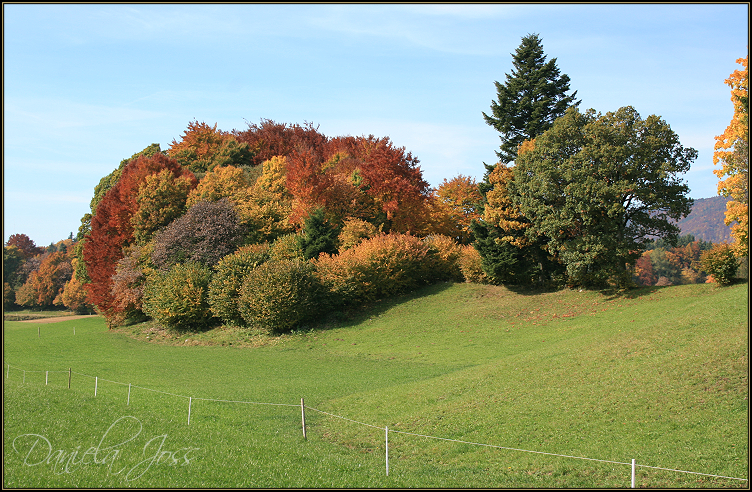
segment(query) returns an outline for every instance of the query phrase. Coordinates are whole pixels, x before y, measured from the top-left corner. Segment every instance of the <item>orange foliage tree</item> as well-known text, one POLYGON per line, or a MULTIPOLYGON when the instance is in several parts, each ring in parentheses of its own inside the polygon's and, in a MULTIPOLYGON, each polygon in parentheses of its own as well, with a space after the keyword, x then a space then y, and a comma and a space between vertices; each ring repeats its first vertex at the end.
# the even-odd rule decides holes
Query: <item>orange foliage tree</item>
POLYGON ((474 239, 470 227, 472 221, 480 219, 479 204, 484 200, 477 183, 473 178, 467 176, 459 175, 448 181, 444 179, 435 194, 438 201, 440 213, 447 218, 449 224, 453 229, 450 234, 459 244, 469 244, 474 239))
POLYGON ((748 137, 749 130, 748 111, 748 57, 736 60, 743 68, 735 70, 725 82, 731 89, 731 97, 734 107, 734 114, 730 123, 722 135, 716 137, 715 150, 713 158, 714 164, 720 164, 722 168, 713 170, 720 180, 718 184, 718 191, 720 195, 732 197, 727 204, 725 223, 731 226, 731 234, 735 241, 735 253, 741 257, 748 255, 749 226, 748 219, 748 186, 749 160, 748 137))

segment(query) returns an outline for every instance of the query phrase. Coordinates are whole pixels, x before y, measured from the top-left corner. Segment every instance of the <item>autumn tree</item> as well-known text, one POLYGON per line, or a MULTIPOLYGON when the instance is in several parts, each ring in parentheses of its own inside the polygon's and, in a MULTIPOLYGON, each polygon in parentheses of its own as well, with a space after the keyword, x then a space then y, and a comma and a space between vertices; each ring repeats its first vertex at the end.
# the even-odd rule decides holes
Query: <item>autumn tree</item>
POLYGON ((60 296, 54 303, 61 304, 77 314, 94 313, 94 307, 88 300, 87 292, 83 283, 79 280, 77 267, 78 258, 74 257, 70 260, 73 272, 70 280, 66 283, 60 296))
POLYGON ((44 252, 44 248, 38 246, 25 234, 11 234, 5 245, 6 247, 15 246, 21 253, 24 260, 40 254, 44 252))
POLYGON ((263 118, 259 124, 248 123, 248 129, 244 131, 234 131, 233 136, 241 143, 247 144, 253 155, 250 161, 250 166, 257 166, 270 159, 277 156, 289 156, 301 149, 321 149, 329 139, 318 131, 318 127, 307 121, 304 125, 279 123, 263 118))
POLYGON ((483 196, 475 180, 469 176, 458 175, 450 180, 444 179, 435 192, 435 196, 439 206, 439 211, 451 226, 451 230, 444 232, 461 244, 470 244, 474 238, 470 226, 473 221, 480 219, 479 211, 483 196))
POLYGON ((249 148, 248 144, 239 142, 231 133, 218 130, 216 124, 212 127, 204 122, 192 121, 184 132, 180 141, 173 140, 168 151, 169 155, 178 161, 182 166, 196 174, 200 175, 215 168, 230 165, 237 167, 252 165, 253 152, 249 148))
POLYGON ((135 231, 132 219, 138 213, 139 205, 138 199, 140 186, 151 176, 167 170, 176 178, 182 177, 188 179, 195 186, 196 179, 191 172, 183 169, 176 161, 160 153, 156 153, 150 157, 140 156, 131 160, 124 166, 120 177, 112 188, 107 191, 98 204, 96 211, 91 220, 91 231, 86 235, 83 250, 83 257, 90 282, 86 286, 90 301, 108 318, 117 311, 117 302, 111 294, 112 278, 115 273, 117 262, 124 256, 123 248, 134 242, 135 231))
POLYGON ((688 187, 679 177, 688 171, 698 152, 684 147, 666 122, 653 114, 644 119, 631 107, 624 107, 601 116, 592 109, 583 114, 573 107, 548 130, 534 140, 534 148, 518 157, 514 170, 514 178, 509 184, 509 192, 512 202, 531 223, 525 232, 529 239, 545 238, 547 250, 566 266, 569 284, 598 286, 613 278, 626 284, 629 271, 651 236, 662 237, 675 243, 679 232, 676 222, 690 212, 692 200, 687 197, 688 187))
POLYGON ((70 258, 66 253, 58 252, 54 252, 46 255, 42 261, 38 270, 32 273, 26 283, 28 291, 25 297, 20 304, 32 307, 52 307, 55 300, 62 292, 66 282, 70 281, 73 271, 70 258))
POLYGON ((564 114, 569 107, 578 106, 580 102, 575 99, 577 91, 568 96, 570 77, 561 73, 554 58, 547 62, 540 37, 536 34, 529 34, 523 38, 513 57, 513 69, 506 77, 506 83, 495 82, 498 99, 491 102, 491 115, 483 114, 485 122, 500 132, 501 146, 497 153, 501 162, 506 164, 515 160, 518 147, 523 142, 539 135, 551 127, 556 119, 564 114))
POLYGON ((216 202, 200 202, 195 204, 181 217, 172 222, 153 237, 154 247, 151 257, 153 265, 164 271, 175 265, 191 261, 212 267, 222 258, 238 249, 243 243, 245 231, 240 222, 235 208, 229 200, 224 198, 216 202))
POLYGON ((196 185, 196 179, 191 175, 178 175, 170 169, 164 169, 158 173, 147 176, 139 186, 136 198, 136 210, 131 219, 133 227, 135 241, 142 245, 150 240, 153 234, 186 212, 186 202, 188 195, 196 185))
POLYGON ((395 147, 388 138, 371 137, 340 137, 331 140, 324 150, 309 148, 291 156, 287 172, 287 188, 295 198, 298 208, 293 211, 292 220, 303 220, 315 208, 322 206, 338 220, 357 218, 367 220, 386 231, 415 231, 420 228, 428 211, 426 207, 430 194, 430 187, 423 178, 417 159, 402 147, 395 147))
POLYGON ((722 135, 716 137, 715 149, 713 160, 715 166, 721 164, 721 168, 713 170, 720 180, 718 184, 718 191, 720 195, 732 197, 727 203, 725 223, 731 226, 731 234, 735 241, 734 249, 738 257, 748 256, 749 227, 748 213, 749 163, 748 67, 748 57, 736 60, 742 66, 742 70, 735 70, 725 82, 731 89, 731 98, 734 108, 732 120, 722 135))
POLYGON ((75 265, 76 272, 78 280, 83 284, 87 284, 91 282, 87 269, 87 264, 84 257, 84 250, 87 236, 91 233, 91 225, 92 217, 95 215, 100 202, 105 195, 119 180, 125 166, 130 162, 140 157, 151 157, 162 152, 159 144, 154 143, 129 158, 123 159, 120 163, 118 167, 109 174, 100 179, 99 183, 94 187, 94 194, 90 202, 90 212, 85 214, 81 219, 81 223, 76 237, 75 254, 78 260, 75 265))

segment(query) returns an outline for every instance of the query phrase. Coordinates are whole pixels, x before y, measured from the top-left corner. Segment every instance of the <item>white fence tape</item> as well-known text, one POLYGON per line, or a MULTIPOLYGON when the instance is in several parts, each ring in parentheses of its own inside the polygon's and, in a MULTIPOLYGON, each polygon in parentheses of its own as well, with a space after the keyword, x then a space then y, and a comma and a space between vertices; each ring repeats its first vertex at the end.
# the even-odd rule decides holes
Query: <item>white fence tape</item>
MULTIPOLYGON (((128 405, 130 402, 131 388, 136 388, 177 397, 188 399, 188 425, 190 425, 191 405, 193 400, 243 404, 279 406, 293 407, 310 410, 336 418, 372 428, 385 430, 386 466, 386 474, 389 474, 388 438, 389 432, 425 438, 512 451, 538 454, 564 458, 583 460, 621 465, 630 465, 632 473, 632 488, 635 488, 635 471, 636 467, 690 474, 741 481, 747 481, 749 479, 660 467, 645 465, 636 463, 634 459, 629 462, 624 462, 591 458, 509 447, 420 434, 392 429, 366 423, 331 413, 303 404, 302 399, 300 404, 275 403, 204 398, 183 395, 172 393, 105 379, 69 370, 65 371, 38 371, 24 370, 14 366, 13 368, 23 372, 23 381, 25 385, 25 373, 70 373, 95 379, 95 397, 98 381, 105 381, 110 383, 128 386, 128 405)), ((11 367, 7 362, 6 379, 8 379, 11 367)), ((305 418, 303 418, 303 431, 305 437, 305 418)))

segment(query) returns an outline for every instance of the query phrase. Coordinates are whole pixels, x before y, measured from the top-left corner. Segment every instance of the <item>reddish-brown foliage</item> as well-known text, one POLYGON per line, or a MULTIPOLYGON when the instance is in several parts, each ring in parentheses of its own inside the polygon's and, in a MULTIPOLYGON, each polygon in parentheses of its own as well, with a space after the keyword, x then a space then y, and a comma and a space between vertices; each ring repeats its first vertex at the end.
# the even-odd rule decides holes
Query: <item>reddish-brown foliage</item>
POLYGON ((329 139, 318 131, 318 127, 314 127, 312 123, 307 123, 303 125, 278 123, 267 119, 262 119, 259 125, 248 123, 248 130, 234 132, 235 138, 242 143, 247 143, 254 155, 251 159, 251 165, 256 166, 276 156, 289 156, 298 151, 306 149, 321 149, 329 139))
POLYGON ((123 169, 120 179, 102 198, 91 221, 91 231, 86 237, 83 254, 90 281, 86 286, 90 301, 108 318, 117 311, 117 303, 111 292, 112 283, 111 279, 115 272, 117 263, 123 256, 123 248, 134 241, 134 228, 131 220, 138 209, 137 199, 140 185, 145 182, 147 177, 167 169, 177 178, 182 176, 190 180, 194 188, 196 184, 196 179, 191 172, 183 169, 176 161, 161 154, 156 154, 150 157, 141 156, 130 161, 123 169))
POLYGON ((28 259, 44 252, 45 248, 36 246, 33 240, 32 240, 25 234, 12 234, 6 243, 6 246, 17 246, 22 253, 24 259, 28 259))

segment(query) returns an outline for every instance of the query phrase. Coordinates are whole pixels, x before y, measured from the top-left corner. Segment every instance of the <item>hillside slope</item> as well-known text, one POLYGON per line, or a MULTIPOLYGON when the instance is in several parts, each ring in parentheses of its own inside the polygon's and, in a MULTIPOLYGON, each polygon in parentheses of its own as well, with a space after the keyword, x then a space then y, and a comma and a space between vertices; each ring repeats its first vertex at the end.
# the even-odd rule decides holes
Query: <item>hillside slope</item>
POLYGON ((729 199, 729 197, 717 196, 710 198, 696 199, 693 206, 692 211, 688 216, 678 222, 682 235, 692 234, 696 239, 715 243, 730 242, 730 227, 724 224, 726 205, 729 199))

